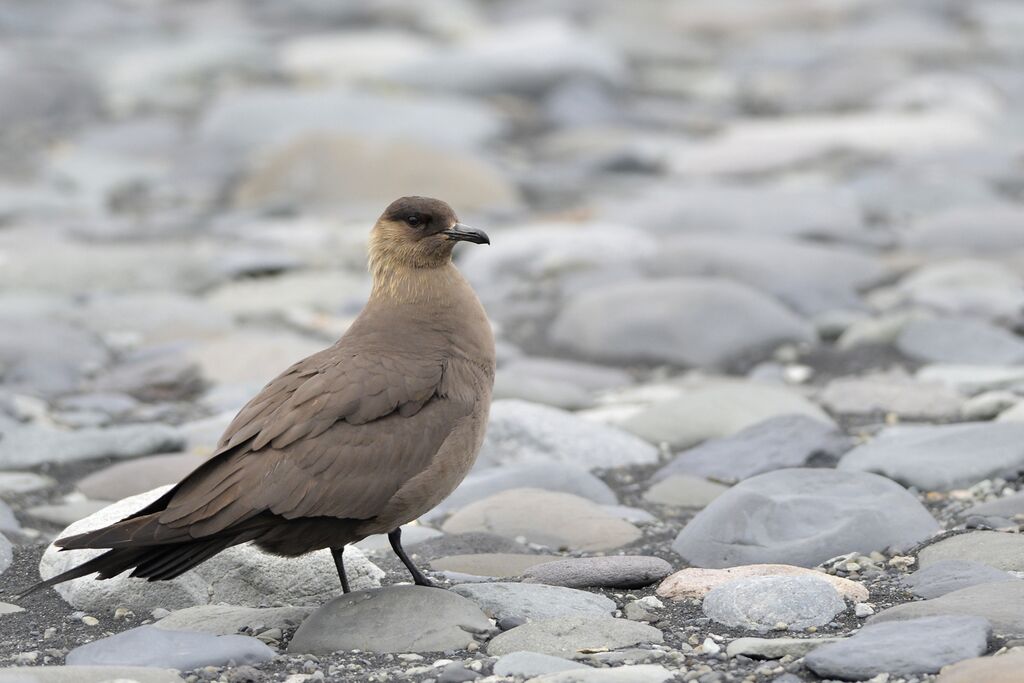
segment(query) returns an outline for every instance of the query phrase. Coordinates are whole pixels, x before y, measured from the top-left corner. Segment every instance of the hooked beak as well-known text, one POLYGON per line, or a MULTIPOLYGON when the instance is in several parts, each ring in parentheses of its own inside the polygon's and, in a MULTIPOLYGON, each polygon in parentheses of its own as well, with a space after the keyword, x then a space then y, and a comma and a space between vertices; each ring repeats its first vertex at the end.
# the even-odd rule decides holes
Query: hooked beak
POLYGON ((477 244, 491 244, 488 235, 482 230, 472 228, 461 223, 457 223, 451 228, 442 232, 450 241, 468 241, 477 244))

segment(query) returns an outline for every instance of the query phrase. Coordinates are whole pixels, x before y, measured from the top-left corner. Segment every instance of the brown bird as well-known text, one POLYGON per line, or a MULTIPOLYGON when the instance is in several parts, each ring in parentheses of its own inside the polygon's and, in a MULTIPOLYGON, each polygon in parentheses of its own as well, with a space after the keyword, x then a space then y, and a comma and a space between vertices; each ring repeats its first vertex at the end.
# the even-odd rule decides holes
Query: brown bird
POLYGON ((427 512, 451 493, 472 467, 484 436, 495 370, 494 340, 485 311, 470 286, 452 263, 453 246, 460 241, 489 245, 486 233, 463 225, 445 202, 425 197, 404 197, 390 204, 372 229, 368 259, 374 283, 367 306, 337 343, 298 362, 276 377, 243 407, 222 436, 215 454, 160 498, 128 518, 101 529, 56 540, 61 549, 110 548, 107 553, 32 587, 26 593, 95 572, 104 580, 134 567, 131 575, 155 581, 175 578, 230 546, 250 541, 270 553, 295 556, 330 547, 344 592, 350 591, 342 559, 344 547, 373 534, 387 533, 393 549, 419 585, 433 585, 411 561, 402 547, 400 526, 427 512))

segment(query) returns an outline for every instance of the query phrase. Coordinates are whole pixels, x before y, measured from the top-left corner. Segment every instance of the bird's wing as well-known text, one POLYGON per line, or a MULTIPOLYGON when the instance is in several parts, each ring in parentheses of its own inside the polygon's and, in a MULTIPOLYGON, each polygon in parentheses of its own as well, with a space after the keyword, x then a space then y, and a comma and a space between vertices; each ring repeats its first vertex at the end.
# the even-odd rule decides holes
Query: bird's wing
POLYGON ((336 347, 310 357, 283 372, 244 407, 223 436, 218 454, 177 486, 166 499, 158 523, 174 528, 186 527, 193 538, 208 536, 266 511, 288 518, 319 516, 358 519, 371 519, 407 480, 425 469, 459 420, 472 412, 471 402, 440 394, 445 367, 444 358, 411 354, 343 352, 336 347))

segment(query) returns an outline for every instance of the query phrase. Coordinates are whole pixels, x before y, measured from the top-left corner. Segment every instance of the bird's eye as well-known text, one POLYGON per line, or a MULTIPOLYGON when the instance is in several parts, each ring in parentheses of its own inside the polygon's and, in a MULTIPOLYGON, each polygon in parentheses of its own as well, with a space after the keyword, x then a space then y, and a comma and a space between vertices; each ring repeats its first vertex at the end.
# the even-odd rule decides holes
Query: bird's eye
POLYGON ((406 218, 407 224, 413 227, 417 227, 422 223, 422 219, 416 215, 411 215, 406 218))

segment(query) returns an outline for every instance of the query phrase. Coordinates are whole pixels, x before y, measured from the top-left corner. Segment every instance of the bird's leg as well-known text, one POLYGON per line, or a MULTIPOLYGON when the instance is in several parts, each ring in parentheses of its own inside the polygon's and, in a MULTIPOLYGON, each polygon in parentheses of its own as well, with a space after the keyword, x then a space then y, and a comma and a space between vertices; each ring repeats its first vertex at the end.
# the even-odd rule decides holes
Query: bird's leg
POLYGON ((348 580, 346 574, 343 559, 344 546, 337 548, 331 548, 331 553, 335 563, 341 584, 344 595, 351 592, 348 580))
POLYGON ((388 534, 388 538, 393 549, 396 554, 411 574, 416 585, 431 587, 435 587, 435 584, 422 573, 411 561, 401 544, 401 527, 395 529, 388 534))

